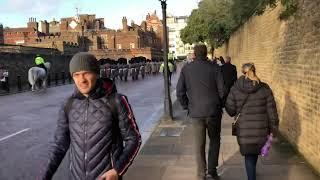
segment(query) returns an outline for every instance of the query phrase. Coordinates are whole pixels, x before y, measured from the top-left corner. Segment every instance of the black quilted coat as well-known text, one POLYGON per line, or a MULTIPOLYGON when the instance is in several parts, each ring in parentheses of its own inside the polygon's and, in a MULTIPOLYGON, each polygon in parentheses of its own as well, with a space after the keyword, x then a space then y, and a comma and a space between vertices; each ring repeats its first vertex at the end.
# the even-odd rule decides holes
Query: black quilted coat
POLYGON ((241 114, 237 123, 238 134, 237 135, 237 139, 240 146, 240 151, 242 155, 246 155, 251 154, 252 155, 260 154, 260 150, 266 141, 268 134, 273 132, 277 130, 279 122, 278 117, 277 110, 272 91, 269 86, 265 83, 261 82, 254 85, 252 81, 242 76, 237 80, 236 84, 232 87, 225 106, 227 111, 230 116, 235 116, 239 110, 246 96, 249 94, 249 96, 241 112, 241 114))
POLYGON ((76 180, 92 180, 96 179, 104 173, 111 169, 115 169, 121 177, 124 174, 138 152, 141 142, 141 137, 131 108, 125 96, 120 95, 116 93, 116 89, 111 80, 98 80, 96 86, 90 94, 88 98, 77 92, 72 95, 72 103, 69 113, 65 113, 65 109, 66 103, 64 103, 60 110, 57 128, 55 132, 54 141, 50 149, 49 160, 42 175, 42 179, 51 179, 65 155, 68 149, 70 158, 70 175, 69 179, 76 180), (113 99, 115 110, 111 110, 112 105, 107 106, 105 102, 110 102, 111 97, 113 99), (114 118, 116 114, 117 118, 114 118))

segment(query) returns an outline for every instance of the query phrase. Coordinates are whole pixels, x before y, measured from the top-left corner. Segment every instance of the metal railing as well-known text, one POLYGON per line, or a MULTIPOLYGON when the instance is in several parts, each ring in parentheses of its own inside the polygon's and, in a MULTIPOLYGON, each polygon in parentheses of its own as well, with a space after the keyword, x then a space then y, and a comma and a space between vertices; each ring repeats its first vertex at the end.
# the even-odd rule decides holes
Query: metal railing
MULTIPOLYGON (((5 81, 4 82, 0 82, 0 95, 5 95, 19 93, 29 91, 31 91, 31 87, 29 83, 28 82, 24 82, 23 83, 22 78, 20 75, 17 76, 13 78, 16 78, 15 84, 10 84, 10 79, 12 77, 5 77, 5 81)), ((64 72, 56 73, 51 73, 48 75, 47 82, 47 88, 59 86, 61 85, 72 84, 73 82, 71 75, 68 73, 64 72)), ((29 77, 22 77, 28 79, 27 78, 29 77)), ((40 86, 40 84, 37 85, 40 86)))

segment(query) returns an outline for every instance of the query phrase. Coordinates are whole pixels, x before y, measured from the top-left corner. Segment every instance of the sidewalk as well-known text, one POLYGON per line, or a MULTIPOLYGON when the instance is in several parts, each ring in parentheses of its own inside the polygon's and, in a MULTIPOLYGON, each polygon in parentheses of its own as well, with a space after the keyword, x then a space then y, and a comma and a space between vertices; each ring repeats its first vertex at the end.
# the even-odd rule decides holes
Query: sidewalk
MULTIPOLYGON (((150 138, 146 143, 125 176, 124 180, 190 180, 194 179, 195 171, 195 159, 193 155, 193 150, 192 141, 193 135, 190 122, 186 118, 185 113, 176 102, 173 107, 174 111, 175 123, 170 123, 162 122, 157 127, 150 138)), ((301 157, 295 153, 292 147, 286 141, 280 140, 274 144, 270 154, 267 158, 259 158, 257 168, 257 180, 319 180, 320 178, 312 171, 301 157)), ((243 157, 240 155, 235 137, 231 136, 231 126, 232 118, 224 114, 222 121, 222 133, 221 148, 218 172, 222 180, 246 180, 243 157)))

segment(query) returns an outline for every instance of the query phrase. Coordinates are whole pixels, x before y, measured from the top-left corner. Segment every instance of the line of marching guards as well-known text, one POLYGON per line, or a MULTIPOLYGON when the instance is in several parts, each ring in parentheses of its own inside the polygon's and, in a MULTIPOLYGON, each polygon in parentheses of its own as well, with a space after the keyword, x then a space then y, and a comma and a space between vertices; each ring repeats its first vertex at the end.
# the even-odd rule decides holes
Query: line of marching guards
POLYGON ((122 81, 127 81, 128 79, 129 78, 133 80, 138 80, 140 74, 143 79, 144 79, 146 75, 156 75, 159 73, 160 67, 162 62, 158 61, 154 61, 148 60, 144 57, 135 57, 128 61, 126 60, 128 59, 122 58, 118 59, 118 61, 111 59, 100 59, 100 76, 109 78, 115 81, 116 79, 120 79, 122 81))

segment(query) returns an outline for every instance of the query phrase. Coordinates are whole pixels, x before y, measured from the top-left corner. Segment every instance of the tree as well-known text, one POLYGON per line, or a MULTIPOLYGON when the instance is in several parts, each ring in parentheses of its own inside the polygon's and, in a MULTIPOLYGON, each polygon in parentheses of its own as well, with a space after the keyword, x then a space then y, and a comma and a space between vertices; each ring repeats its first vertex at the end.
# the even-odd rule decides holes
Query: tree
MULTIPOLYGON (((215 48, 222 46, 230 37, 232 33, 238 29, 242 25, 250 18, 255 15, 259 15, 263 14, 267 7, 275 8, 277 4, 277 0, 203 0, 199 2, 197 9, 193 10, 188 20, 187 26, 181 31, 181 38, 184 43, 190 43, 190 44, 202 42, 203 43, 207 43, 210 47, 212 54, 213 54, 215 48)), ((297 0, 280 0, 281 4, 284 6, 284 10, 280 15, 280 19, 285 19, 294 14, 298 7, 297 0)))
POLYGON ((200 42, 207 43, 210 47, 213 56, 214 49, 222 45, 230 36, 234 28, 235 24, 230 12, 232 7, 232 1, 228 0, 203 0, 199 2, 198 9, 193 10, 188 20, 188 25, 182 30, 181 35, 182 41, 185 43, 198 43, 200 42))
POLYGON ((238 27, 245 23, 248 19, 254 15, 262 15, 267 7, 269 6, 273 8, 277 6, 276 5, 277 0, 233 0, 232 11, 232 15, 236 22, 237 26, 238 27))

